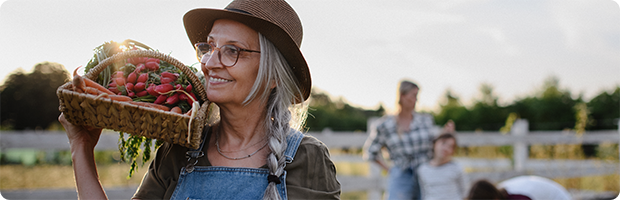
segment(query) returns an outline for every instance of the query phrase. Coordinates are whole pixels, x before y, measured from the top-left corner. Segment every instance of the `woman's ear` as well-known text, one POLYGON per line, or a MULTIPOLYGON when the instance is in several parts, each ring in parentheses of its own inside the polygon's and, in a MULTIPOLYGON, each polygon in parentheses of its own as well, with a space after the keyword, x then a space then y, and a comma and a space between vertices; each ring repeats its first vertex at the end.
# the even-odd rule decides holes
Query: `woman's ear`
POLYGON ((273 89, 277 86, 277 81, 273 80, 271 82, 270 88, 273 89))

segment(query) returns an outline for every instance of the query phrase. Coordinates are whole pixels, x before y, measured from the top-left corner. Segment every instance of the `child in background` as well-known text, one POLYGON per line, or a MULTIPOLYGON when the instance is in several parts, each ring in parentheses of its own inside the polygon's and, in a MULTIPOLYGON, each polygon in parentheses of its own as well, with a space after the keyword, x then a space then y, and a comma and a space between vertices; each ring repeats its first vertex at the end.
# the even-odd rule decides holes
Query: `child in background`
POLYGON ((445 132, 433 140, 433 156, 430 161, 422 164, 418 167, 417 171, 422 195, 422 199, 427 200, 440 199, 438 200, 453 199, 461 199, 465 198, 467 188, 463 169, 458 165, 452 161, 452 157, 455 152, 457 145, 456 139, 453 133, 445 132))
POLYGON ((467 200, 482 200, 493 199, 502 200, 504 199, 511 200, 568 200, 572 199, 571 195, 563 186, 552 180, 544 177, 528 175, 519 176, 500 182, 497 187, 487 180, 482 179, 473 183, 468 195, 467 200))

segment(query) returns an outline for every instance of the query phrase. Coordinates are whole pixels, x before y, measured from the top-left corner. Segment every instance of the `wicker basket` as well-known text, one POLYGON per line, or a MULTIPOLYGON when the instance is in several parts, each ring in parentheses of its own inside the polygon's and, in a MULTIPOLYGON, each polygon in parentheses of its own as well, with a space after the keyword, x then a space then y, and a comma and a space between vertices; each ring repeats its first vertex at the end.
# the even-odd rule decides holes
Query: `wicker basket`
POLYGON ((106 98, 98 98, 95 95, 80 93, 72 91, 72 86, 71 82, 66 83, 58 88, 57 93, 60 103, 59 110, 64 113, 65 118, 74 125, 88 126, 115 130, 149 138, 160 140, 184 146, 193 149, 198 148, 202 138, 201 132, 206 122, 209 110, 209 104, 204 87, 196 75, 187 67, 182 63, 171 57, 155 51, 141 50, 134 50, 118 53, 102 61, 88 72, 84 77, 95 81, 99 74, 107 67, 113 63, 135 57, 147 57, 156 58, 169 63, 181 70, 189 79, 197 96, 200 106, 193 119, 189 116, 136 105, 124 102, 116 101, 106 98))

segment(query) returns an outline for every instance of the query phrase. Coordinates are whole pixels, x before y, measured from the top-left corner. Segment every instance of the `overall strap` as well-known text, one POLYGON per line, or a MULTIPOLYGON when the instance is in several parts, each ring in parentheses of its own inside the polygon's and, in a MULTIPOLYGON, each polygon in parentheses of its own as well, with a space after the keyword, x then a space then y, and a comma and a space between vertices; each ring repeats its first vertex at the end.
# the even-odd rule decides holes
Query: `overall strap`
POLYGON ((291 130, 287 136, 287 148, 284 153, 285 159, 286 159, 286 163, 291 163, 303 138, 304 134, 299 131, 293 129, 289 129, 291 130))
POLYGON ((197 149, 189 150, 186 152, 186 158, 188 159, 188 163, 184 170, 188 173, 189 173, 193 172, 195 164, 197 164, 199 158, 200 158, 204 156, 204 152, 202 150, 204 146, 205 143, 209 141, 210 136, 209 131, 212 127, 208 126, 204 128, 203 129, 203 140, 200 145, 201 146, 197 149))

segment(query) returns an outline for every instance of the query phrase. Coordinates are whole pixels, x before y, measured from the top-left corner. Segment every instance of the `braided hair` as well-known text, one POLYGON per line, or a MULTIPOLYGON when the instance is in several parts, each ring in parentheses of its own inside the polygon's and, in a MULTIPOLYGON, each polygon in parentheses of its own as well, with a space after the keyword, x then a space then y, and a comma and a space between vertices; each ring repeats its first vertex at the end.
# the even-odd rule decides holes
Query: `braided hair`
MULTIPOLYGON (((292 130, 300 130, 307 115, 307 102, 296 102, 295 95, 303 96, 292 71, 285 59, 277 48, 265 37, 259 33, 259 38, 261 55, 258 73, 256 80, 251 91, 244 101, 244 105, 256 99, 267 103, 264 127, 265 132, 268 138, 268 145, 271 151, 267 158, 267 165, 271 178, 280 177, 284 172, 284 168, 286 164, 284 153, 287 147, 286 135, 292 130), (271 85, 277 85, 272 89, 271 85)), ((277 191, 276 182, 270 180, 264 194, 263 199, 281 199, 277 191)))

